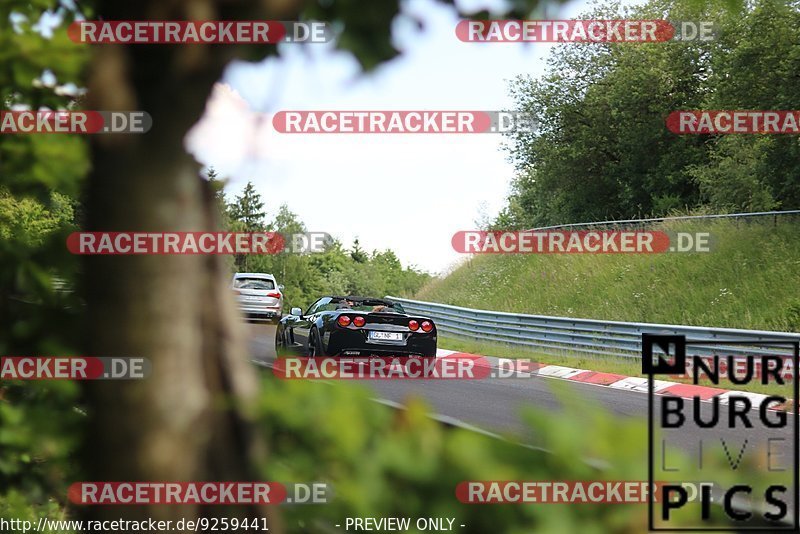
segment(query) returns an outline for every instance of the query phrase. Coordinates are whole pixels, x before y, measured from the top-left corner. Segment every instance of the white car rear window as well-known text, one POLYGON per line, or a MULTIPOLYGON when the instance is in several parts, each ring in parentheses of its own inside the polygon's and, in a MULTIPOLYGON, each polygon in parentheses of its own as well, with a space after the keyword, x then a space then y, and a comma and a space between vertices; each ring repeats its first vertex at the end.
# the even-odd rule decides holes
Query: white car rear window
POLYGON ((237 278, 234 282, 234 288, 239 289, 266 290, 270 290, 275 289, 275 284, 272 280, 256 278, 237 278))

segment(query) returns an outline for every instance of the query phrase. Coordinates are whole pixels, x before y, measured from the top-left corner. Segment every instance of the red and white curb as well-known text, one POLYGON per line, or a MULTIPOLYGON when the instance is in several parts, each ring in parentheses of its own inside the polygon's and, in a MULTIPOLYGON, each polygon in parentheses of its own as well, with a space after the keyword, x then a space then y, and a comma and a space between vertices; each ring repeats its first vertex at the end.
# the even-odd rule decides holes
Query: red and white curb
MULTIPOLYGON (((648 393, 648 378, 640 377, 631 377, 612 373, 600 372, 555 365, 543 364, 522 359, 518 360, 506 359, 504 360, 517 362, 515 366, 516 372, 515 376, 539 376, 566 380, 608 387, 614 389, 644 393, 648 393)), ((731 390, 662 380, 654 380, 654 394, 664 396, 673 396, 688 399, 698 397, 706 401, 718 396, 720 405, 727 405, 732 395, 749 398, 753 406, 759 406, 769 395, 731 390)), ((493 366, 497 365, 498 358, 484 356, 444 349, 437 349, 437 358, 458 357, 484 358, 493 366)), ((785 404, 770 406, 771 410, 788 411, 792 409, 785 404)))

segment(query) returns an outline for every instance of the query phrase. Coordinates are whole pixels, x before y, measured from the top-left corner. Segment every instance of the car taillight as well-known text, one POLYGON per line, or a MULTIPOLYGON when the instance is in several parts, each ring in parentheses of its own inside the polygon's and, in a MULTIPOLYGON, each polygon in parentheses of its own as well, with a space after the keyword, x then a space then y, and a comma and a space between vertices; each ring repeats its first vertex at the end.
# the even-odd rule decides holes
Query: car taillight
POLYGON ((343 327, 347 327, 351 322, 351 318, 349 316, 345 315, 340 315, 337 320, 338 324, 343 327))
POLYGON ((433 324, 429 321, 424 321, 421 323, 421 327, 424 332, 430 332, 433 328, 433 324))
POLYGON ((352 320, 353 324, 357 327, 363 327, 365 324, 365 318, 361 316, 357 316, 352 320))
POLYGON ((419 326, 419 325, 418 321, 414 320, 410 320, 408 324, 408 326, 410 330, 414 331, 418 330, 419 326))
POLYGON ((281 293, 277 292, 272 292, 274 293, 268 293, 267 296, 270 297, 275 298, 279 298, 281 297, 281 293))

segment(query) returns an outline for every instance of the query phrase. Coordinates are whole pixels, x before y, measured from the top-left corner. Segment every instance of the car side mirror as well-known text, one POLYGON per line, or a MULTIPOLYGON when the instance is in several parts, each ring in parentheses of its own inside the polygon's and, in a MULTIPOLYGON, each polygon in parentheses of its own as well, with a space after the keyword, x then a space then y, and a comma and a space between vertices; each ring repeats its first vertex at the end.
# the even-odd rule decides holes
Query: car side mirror
POLYGON ((284 289, 284 285, 280 284, 279 286, 278 284, 278 289, 281 291, 285 290, 284 289))
POLYGON ((300 317, 302 317, 302 309, 298 307, 292 307, 290 311, 290 315, 300 317))

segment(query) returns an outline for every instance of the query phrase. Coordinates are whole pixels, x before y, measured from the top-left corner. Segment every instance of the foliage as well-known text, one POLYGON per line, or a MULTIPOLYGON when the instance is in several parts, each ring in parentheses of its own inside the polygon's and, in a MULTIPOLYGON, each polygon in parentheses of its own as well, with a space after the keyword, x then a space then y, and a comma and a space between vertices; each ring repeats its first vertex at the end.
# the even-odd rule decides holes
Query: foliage
MULTIPOLYGON (((87 145, 81 137, 62 135, 0 135, 0 320, 0 355, 73 354, 81 333, 79 301, 69 289, 74 285, 77 263, 64 246, 66 236, 81 215, 77 196, 89 165, 87 145)), ((27 384, 7 380, 0 384, 0 518, 24 518, 55 510, 65 494, 67 483, 74 479, 75 464, 72 459, 81 424, 74 408, 79 398, 75 384, 62 382, 27 384)), ((0 96, 3 109, 65 109, 73 107, 88 49, 76 46, 68 39, 65 29, 76 15, 68 8, 51 2, 10 0, 0 4, 0 96), (59 13, 62 21, 49 37, 39 26, 46 10, 59 13)))
MULTIPOLYGON (((0 329, 0 355, 73 355, 81 330, 80 301, 70 289, 76 267, 64 248, 66 233, 73 228, 75 203, 64 195, 54 192, 46 203, 27 195, 13 196, 6 191, 0 191, 0 329)), ((74 408, 79 399, 77 385, 69 382, 29 383, 3 380, 0 384, 0 517, 20 518, 52 511, 62 504, 68 483, 75 478, 76 467, 72 455, 76 452, 81 420, 74 408)))
POLYGON ((582 47, 561 46, 550 56, 547 73, 541 80, 521 75, 509 86, 518 110, 536 116, 540 125, 537 133, 511 133, 509 152, 518 170, 508 202, 495 221, 494 227, 514 228, 663 215, 673 210, 706 206, 716 212, 800 208, 800 146, 795 135, 677 135, 666 130, 665 119, 672 111, 702 109, 793 109, 800 95, 793 76, 799 56, 794 44, 800 37, 800 12, 791 0, 757 1, 732 11, 714 4, 686 3, 669 0, 653 0, 627 13, 612 5, 598 9, 587 18, 618 18, 690 20, 713 20, 719 38, 710 42, 680 42, 582 47))
POLYGON ((256 232, 264 230, 264 220, 266 213, 264 210, 264 203, 261 199, 260 194, 256 192, 252 182, 248 182, 241 195, 235 197, 234 201, 227 205, 229 216, 232 222, 238 222, 236 230, 247 232, 256 232))
MULTIPOLYGON (((286 521, 291 532, 324 532, 326 525, 337 524, 347 517, 450 517, 468 533, 502 532, 507 533, 545 532, 630 533, 647 531, 647 504, 588 504, 472 505, 459 503, 455 495, 456 486, 462 481, 561 481, 580 480, 647 481, 646 422, 635 418, 618 419, 601 409, 574 401, 567 387, 555 381, 552 387, 564 410, 558 417, 534 406, 521 411, 527 435, 532 436, 536 449, 461 428, 449 429, 429 417, 427 407, 419 399, 407 399, 407 410, 392 410, 371 400, 369 391, 340 384, 326 385, 297 380, 269 380, 264 387, 272 393, 261 398, 262 427, 273 445, 271 460, 263 469, 265 479, 283 481, 325 482, 332 487, 334 498, 329 504, 285 507, 286 521)), ((727 475, 722 452, 709 450, 709 461, 703 469, 705 480, 721 480, 727 475)), ((758 470, 750 466, 735 474, 755 484, 759 480, 758 470)), ((684 475, 692 470, 687 459, 676 456, 674 465, 684 475)))
MULTIPOLYGON (((413 268, 404 268, 392 250, 365 252, 356 239, 350 252, 337 240, 328 243, 323 252, 305 253, 292 252, 291 248, 274 255, 242 256, 235 267, 242 272, 264 272, 274 274, 280 284, 284 284, 285 308, 300 307, 304 309, 320 296, 330 294, 382 297, 387 295, 410 296, 429 280, 430 276, 413 268)), ((230 229, 260 228, 279 233, 289 242, 293 235, 305 233, 307 229, 304 223, 285 204, 280 206, 272 219, 266 222, 263 204, 252 183, 248 183, 241 196, 237 196, 234 202, 226 204, 223 219, 229 221, 230 229), (259 218, 251 217, 252 211, 243 210, 242 205, 258 205, 259 218)))
MULTIPOLYGON (((548 459, 524 449, 462 431, 447 433, 427 419, 418 403, 404 416, 394 418, 356 392, 339 388, 331 396, 309 384, 285 383, 265 387, 263 426, 275 454, 266 475, 284 480, 330 478, 341 491, 341 499, 318 514, 341 510, 387 514, 393 510, 411 513, 446 514, 454 508, 453 483, 463 478, 583 476, 591 471, 574 459, 578 454, 608 452, 620 469, 614 476, 642 476, 641 468, 628 460, 640 447, 641 430, 608 421, 601 427, 559 425, 558 421, 581 419, 532 416, 532 425, 542 431, 543 444, 564 452, 548 459), (596 433, 596 444, 575 438, 586 431, 596 433), (626 436, 628 447, 618 446, 620 436, 626 436), (608 449, 583 451, 582 445, 608 449)), ((0 212, 0 354, 75 354, 82 345, 85 315, 75 283, 78 262, 64 250, 64 237, 81 221, 80 190, 90 162, 86 139, 74 136, 31 136, 0 136, 0 175, 3 179, 0 212)), ((42 514, 63 515, 66 483, 80 476, 74 451, 82 435, 81 399, 74 383, 4 383, 0 387, 0 517, 32 519, 42 514)), ((62 108, 77 107, 89 47, 75 46, 67 37, 66 28, 76 17, 74 5, 79 5, 87 18, 94 18, 83 2, 47 0, 10 0, 0 4, 0 92, 3 110, 11 106, 62 108), (36 28, 47 10, 58 14, 52 33, 36 28)), ((366 258, 333 242, 324 254, 262 256, 248 267, 280 274, 290 304, 304 304, 321 292, 409 293, 428 277, 414 270, 402 268, 393 253, 374 251, 366 258)), ((394 56, 390 28, 400 10, 397 2, 346 2, 311 2, 302 16, 330 21, 343 32, 336 46, 351 51, 366 70, 394 56)), ((623 508, 563 506, 554 514, 542 514, 536 507, 469 509, 469 523, 478 531, 502 530, 513 533, 518 523, 526 533, 532 525, 542 530, 631 531, 642 522, 640 511, 623 508)), ((229 229, 296 229, 303 224, 284 206, 269 223, 261 201, 253 187, 235 200, 232 218, 217 178, 208 173, 229 229)), ((514 1, 506 16, 524 18, 539 4, 533 0, 514 1)), ((292 508, 286 512, 293 517, 311 513, 292 508)), ((637 190, 620 195, 636 203, 637 190)), ((515 212, 527 214, 525 201, 515 212)), ((251 47, 263 55, 263 47, 251 47)))
POLYGON ((76 479, 77 467, 73 458, 77 448, 81 417, 74 407, 77 399, 77 384, 69 382, 60 382, 48 384, 26 384, 16 381, 9 381, 0 386, 0 517, 17 518, 26 515, 25 509, 27 504, 40 511, 51 509, 53 504, 64 507, 67 485, 76 479))

